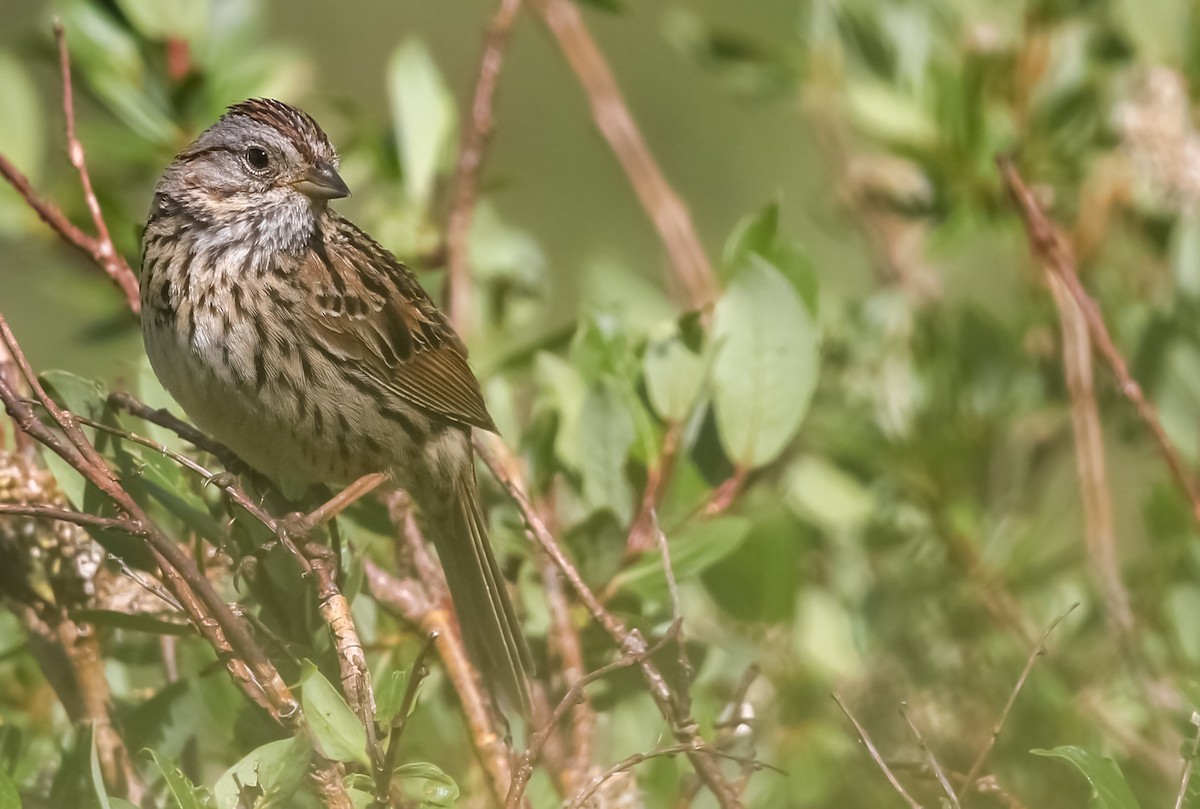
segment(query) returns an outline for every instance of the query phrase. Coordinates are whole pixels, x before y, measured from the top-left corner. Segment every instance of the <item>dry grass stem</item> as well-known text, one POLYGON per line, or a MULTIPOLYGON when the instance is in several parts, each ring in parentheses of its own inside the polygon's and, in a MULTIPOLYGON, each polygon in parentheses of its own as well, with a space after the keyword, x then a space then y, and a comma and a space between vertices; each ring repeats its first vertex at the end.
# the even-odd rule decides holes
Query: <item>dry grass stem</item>
POLYGON ((1050 624, 1032 650, 1019 677, 1012 690, 997 721, 992 728, 985 746, 979 753, 968 771, 963 783, 958 792, 958 796, 960 800, 975 782, 1006 723, 1013 706, 1031 671, 1038 658, 1046 653, 1046 643, 1050 635, 1064 619, 1068 616, 1080 605, 1077 601, 1069 607, 1050 624))
POLYGON ((954 809, 961 809, 960 801, 949 781, 943 769, 924 736, 908 714, 906 705, 902 704, 899 711, 912 732, 916 740, 924 753, 929 764, 936 778, 954 809))
POLYGON ((844 703, 836 692, 830 695, 854 727, 872 759, 874 760, 896 792, 904 799, 912 809, 922 809, 921 805, 908 793, 878 751, 866 730, 844 703))

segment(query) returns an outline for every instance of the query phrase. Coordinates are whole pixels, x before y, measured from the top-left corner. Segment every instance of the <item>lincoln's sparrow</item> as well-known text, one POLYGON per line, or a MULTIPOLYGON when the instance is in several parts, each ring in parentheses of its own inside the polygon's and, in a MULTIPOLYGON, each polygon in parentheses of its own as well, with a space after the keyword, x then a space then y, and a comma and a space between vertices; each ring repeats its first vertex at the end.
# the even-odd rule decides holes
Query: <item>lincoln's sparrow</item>
POLYGON ((328 208, 328 201, 351 193, 337 172, 338 156, 324 132, 308 114, 276 100, 257 99, 238 103, 177 157, 158 182, 143 241, 142 299, 144 340, 151 363, 161 382, 199 426, 229 446, 251 466, 284 485, 344 481, 384 469, 416 500, 425 530, 438 550, 468 647, 489 682, 526 707, 529 656, 489 542, 477 498, 470 440, 471 428, 495 429, 459 338, 404 265, 361 230, 328 208))

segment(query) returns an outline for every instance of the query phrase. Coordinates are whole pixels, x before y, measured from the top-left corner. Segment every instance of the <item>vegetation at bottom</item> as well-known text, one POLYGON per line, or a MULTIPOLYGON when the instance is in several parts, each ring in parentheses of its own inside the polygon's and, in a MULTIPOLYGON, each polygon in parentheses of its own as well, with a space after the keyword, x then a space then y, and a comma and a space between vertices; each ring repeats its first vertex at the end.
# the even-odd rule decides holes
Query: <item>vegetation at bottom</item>
MULTIPOLYGON (((461 22, 447 6, 428 30, 397 28, 371 98, 323 83, 319 51, 276 36, 278 21, 307 6, 225 0, 61 0, 38 8, 29 26, 0 35, 0 155, 87 234, 97 234, 77 170, 67 159, 53 17, 69 48, 78 135, 113 247, 134 268, 154 180, 173 155, 236 100, 271 95, 308 109, 333 137, 353 196, 341 209, 410 265, 442 305, 448 253, 466 257, 471 308, 457 313, 504 446, 479 473, 491 535, 538 666, 540 718, 502 724, 454 650, 445 594, 402 500, 385 487, 358 499, 332 522, 304 526, 295 556, 277 519, 320 502, 289 503, 223 457, 137 410, 137 402, 182 415, 148 370, 135 317, 99 266, 61 242, 11 181, 0 189, 0 312, 16 338, 0 355, 0 374, 19 395, 0 433, 0 809, 140 806, 172 809, 503 805, 514 782, 532 807, 1200 807, 1191 764, 1200 735, 1200 497, 1200 132, 1196 124, 1200 14, 1188 0, 840 1, 648 4, 625 0, 529 0, 516 9, 511 39, 497 42, 488 17, 512 3, 473 3, 461 22), (702 89, 673 100, 744 124, 782 115, 795 137, 749 157, 761 167, 798 159, 811 175, 802 191, 786 176, 719 229, 714 199, 688 196, 677 177, 718 176, 743 145, 736 139, 677 154, 633 50, 652 50, 702 89), (541 81, 572 117, 577 151, 604 155, 593 177, 599 203, 532 211, 521 187, 557 197, 535 151, 492 171, 493 151, 538 129, 507 113, 506 99, 541 81), (181 550, 182 564, 219 597, 265 662, 223 648, 179 594, 147 526, 181 550), (504 55, 476 194, 458 197, 484 46, 504 55), (36 443, 14 411, 25 405, 48 436, 73 440, 14 367, 20 344, 51 401, 74 415, 99 467, 36 443), (607 210, 638 210, 643 230, 587 254, 566 249, 547 222, 584 219, 608 235, 607 210), (647 167, 611 155, 613 110, 629 110, 672 194, 646 194, 647 167), (432 42, 448 25, 472 56, 450 72, 432 42), (109 470, 148 522, 141 523, 83 468, 109 470), (352 625, 369 673, 348 678, 351 654, 330 613, 352 625), (626 99, 601 105, 607 63, 626 99), (466 242, 456 243, 447 218, 467 211, 466 242), (580 676, 615 663, 605 675, 572 691, 580 676), (63 522, 35 506, 92 517, 63 522)), ((391 12, 334 8, 365 32, 391 12)))

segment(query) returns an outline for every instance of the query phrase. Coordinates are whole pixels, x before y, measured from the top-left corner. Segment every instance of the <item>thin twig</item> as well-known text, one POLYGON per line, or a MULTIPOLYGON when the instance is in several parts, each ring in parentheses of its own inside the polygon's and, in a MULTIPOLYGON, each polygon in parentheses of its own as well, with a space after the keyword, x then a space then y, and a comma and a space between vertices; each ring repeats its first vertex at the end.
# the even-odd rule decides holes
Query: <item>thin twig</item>
POLYGON ((425 661, 439 635, 432 631, 422 645, 412 665, 399 711, 393 718, 387 749, 382 762, 376 767, 375 778, 375 807, 382 809, 393 805, 391 793, 391 775, 395 771, 399 748, 399 740, 402 735, 413 706, 419 684, 430 673, 425 661))
POLYGON ((878 751, 866 730, 844 703, 836 692, 831 696, 855 728, 871 757, 876 763, 894 789, 908 804, 913 809, 922 809, 922 807, 904 788, 878 751))
MULTIPOLYGON (((559 659, 563 683, 569 689, 587 675, 579 626, 576 622, 561 571, 543 554, 538 554, 550 621, 548 640, 559 659)), ((597 719, 586 693, 580 693, 571 711, 567 750, 556 767, 550 767, 556 773, 560 796, 564 797, 579 788, 591 768, 592 752, 592 739, 597 719)), ((555 511, 554 504, 543 499, 540 505, 544 518, 552 528, 555 511)))
MULTIPOLYGON (((567 805, 570 809, 579 809, 584 806, 606 782, 616 775, 629 770, 647 760, 662 757, 673 757, 680 754, 698 754, 743 763, 748 761, 743 757, 734 755, 706 746, 698 748, 691 747, 686 744, 679 744, 660 748, 644 753, 636 753, 615 764, 602 773, 593 778, 586 787, 577 794, 567 805)), ((759 768, 765 768, 780 772, 778 769, 762 762, 750 760, 750 765, 759 768)))
POLYGON ((45 504, 28 504, 20 505, 0 503, 0 516, 19 516, 38 517, 62 521, 85 527, 119 531, 133 536, 144 537, 146 532, 126 519, 103 517, 45 504))
POLYGON ((596 125, 620 162, 642 205, 652 221, 670 257, 674 282, 687 309, 703 310, 714 300, 717 289, 716 277, 705 253, 687 208, 666 180, 638 127, 604 57, 585 25, 577 4, 571 0, 538 0, 537 7, 588 96, 596 125))
POLYGON ((1191 718, 1192 724, 1196 726, 1197 730, 1190 743, 1186 748, 1182 772, 1180 778, 1180 784, 1175 804, 1173 809, 1183 809, 1188 789, 1189 783, 1193 773, 1196 758, 1200 750, 1200 714, 1194 711, 1191 718))
POLYGON ((414 578, 399 578, 368 559, 364 561, 367 589, 378 604, 385 610, 425 633, 438 635, 435 644, 448 678, 457 693, 476 753, 488 777, 488 785, 496 805, 501 805, 511 777, 508 747, 503 737, 494 727, 494 713, 466 653, 461 634, 450 612, 441 606, 441 600, 431 598, 424 582, 414 578))
POLYGON ((501 0, 501 5, 489 23, 471 109, 470 125, 464 133, 452 190, 452 202, 447 225, 447 254, 448 314, 456 330, 465 339, 470 329, 472 294, 469 260, 468 240, 483 158, 494 127, 493 101, 512 27, 521 8, 522 0, 501 0))
POLYGON ((1050 624, 1030 654, 1020 675, 997 721, 993 727, 985 745, 972 764, 958 793, 960 800, 971 787, 983 766, 1006 722, 1018 695, 1023 687, 1037 659, 1045 654, 1047 639, 1057 626, 1080 605, 1077 601, 1069 607, 1050 624))
POLYGON ((558 703, 545 725, 532 735, 530 742, 513 777, 504 805, 506 809, 514 809, 519 806, 533 771, 533 767, 540 756, 553 730, 562 720, 568 711, 584 699, 589 685, 618 670, 640 664, 651 658, 678 635, 680 622, 676 621, 656 643, 637 654, 625 653, 619 659, 591 672, 573 683, 558 703))
POLYGON ((1104 450, 1101 422, 1093 382, 1091 347, 1088 329, 1075 299, 1071 297, 1060 274, 1048 273, 1048 280, 1060 317, 1064 371, 1070 396, 1072 426, 1081 498, 1083 505, 1088 556, 1104 600, 1108 617, 1123 641, 1128 641, 1135 627, 1130 595, 1121 576, 1111 495, 1104 450))
MULTIPOLYGON (((573 588, 578 598, 624 653, 636 656, 644 654, 647 643, 637 630, 628 628, 602 605, 565 554, 519 484, 520 468, 514 456, 496 437, 490 446, 482 436, 477 435, 474 443, 480 457, 516 504, 526 523, 527 533, 556 565, 573 588)), ((639 665, 650 692, 663 716, 670 724, 675 737, 690 750, 687 755, 698 775, 723 809, 742 806, 740 800, 715 762, 698 751, 706 745, 700 735, 696 722, 680 704, 677 697, 659 670, 651 661, 643 659, 639 665)))
MULTIPOLYGON (((399 710, 392 722, 383 770, 389 782, 399 754, 400 740, 406 727, 408 719, 414 704, 419 685, 429 673, 426 661, 439 635, 434 631, 429 633, 413 662, 399 710)), ((377 794, 386 794, 387 790, 380 790, 377 785, 377 794)))
POLYGON ((1046 215, 1008 156, 1000 156, 997 162, 1006 186, 1020 210, 1025 228, 1034 253, 1048 269, 1060 278, 1085 319, 1094 345, 1114 375, 1121 393, 1133 404, 1140 418, 1149 430, 1175 481, 1190 503, 1194 518, 1200 523, 1200 492, 1185 464, 1168 437, 1156 410, 1129 371, 1128 364, 1111 338, 1100 310, 1079 281, 1075 260, 1065 239, 1046 215))
POLYGON ((906 705, 902 703, 899 712, 909 727, 922 750, 937 780, 942 787, 954 809, 961 809, 961 804, 943 769, 924 736, 908 714, 906 705))
POLYGON ((127 263, 116 251, 96 197, 87 168, 84 149, 76 134, 74 105, 69 56, 64 29, 57 19, 54 24, 54 34, 57 48, 63 88, 63 108, 66 121, 67 152, 70 161, 79 175, 85 198, 97 235, 93 237, 74 225, 57 206, 39 197, 28 180, 6 157, 0 154, 0 173, 26 202, 32 210, 66 242, 84 254, 100 267, 119 287, 130 310, 136 314, 140 312, 140 298, 137 278, 127 263))
POLYGON ((292 530, 298 530, 307 534, 333 519, 351 505, 387 481, 387 474, 380 472, 365 475, 352 482, 324 503, 309 513, 296 525, 292 526, 292 530))
POLYGON ((194 560, 163 533, 119 483, 114 474, 80 429, 76 418, 56 405, 38 382, 5 320, 0 315, 0 337, 35 396, 47 410, 67 441, 63 440, 35 417, 31 407, 0 378, 0 398, 19 428, 60 455, 106 496, 130 522, 130 531, 140 531, 166 585, 194 625, 215 649, 245 693, 285 725, 294 721, 299 706, 276 669, 254 639, 245 621, 238 617, 199 570, 194 560))

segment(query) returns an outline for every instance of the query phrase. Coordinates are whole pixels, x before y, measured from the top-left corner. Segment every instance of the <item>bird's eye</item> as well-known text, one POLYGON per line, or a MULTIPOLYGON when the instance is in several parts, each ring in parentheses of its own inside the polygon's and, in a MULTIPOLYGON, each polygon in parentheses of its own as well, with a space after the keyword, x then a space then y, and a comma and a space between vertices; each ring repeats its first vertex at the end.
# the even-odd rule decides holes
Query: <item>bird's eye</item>
POLYGON ((263 170, 267 168, 269 164, 269 155, 265 150, 259 147, 251 147, 246 150, 245 156, 248 163, 251 167, 257 170, 263 170))

